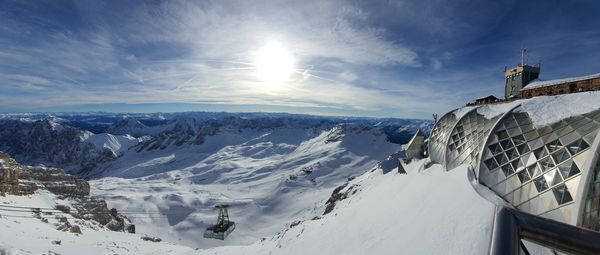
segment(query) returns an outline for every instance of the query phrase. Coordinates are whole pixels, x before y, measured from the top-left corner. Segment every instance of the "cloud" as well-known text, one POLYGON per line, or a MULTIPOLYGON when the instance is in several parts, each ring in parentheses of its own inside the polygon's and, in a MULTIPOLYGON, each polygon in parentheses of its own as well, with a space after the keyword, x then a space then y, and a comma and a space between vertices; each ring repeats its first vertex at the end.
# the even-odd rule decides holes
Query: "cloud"
MULTIPOLYGON (((385 28, 360 25, 370 17, 361 9, 342 1, 275 2, 270 1, 206 2, 180 2, 137 5, 125 12, 119 8, 112 9, 105 4, 78 2, 72 12, 79 12, 83 26, 63 29, 74 24, 62 24, 51 14, 43 15, 35 25, 17 17, 1 18, 10 22, 12 29, 7 28, 15 40, 19 39, 16 30, 30 30, 42 35, 35 44, 19 44, 14 41, 0 41, 2 45, 10 47, 12 51, 0 54, 0 59, 15 61, 26 69, 23 75, 46 77, 44 84, 5 78, 6 82, 13 84, 21 83, 21 87, 37 91, 39 99, 30 103, 45 106, 84 103, 106 103, 185 102, 231 104, 267 104, 297 106, 309 105, 315 107, 323 106, 356 109, 375 109, 372 103, 377 102, 377 93, 351 84, 358 79, 358 74, 344 69, 351 66, 371 65, 378 66, 421 66, 415 52, 397 42, 387 39, 385 28), (271 41, 278 41, 285 45, 297 59, 298 73, 293 81, 273 89, 266 89, 253 72, 251 53, 271 41), (62 92, 40 90, 49 86, 62 92), (322 64, 337 62, 337 66, 322 64), (57 29, 46 30, 49 26, 57 29)), ((0 70, 8 71, 6 67, 0 65, 0 70)), ((27 5, 26 10, 37 9, 27 5)))
POLYGON ((41 107, 96 103, 198 103, 228 105, 270 105, 352 112, 381 116, 428 117, 430 112, 443 112, 460 105, 473 97, 501 91, 502 77, 500 70, 509 59, 506 55, 512 45, 525 41, 534 44, 545 41, 538 51, 560 61, 559 49, 566 44, 574 44, 573 50, 594 48, 599 37, 597 32, 581 33, 577 31, 568 34, 570 38, 586 38, 576 40, 550 33, 522 38, 524 31, 504 31, 504 23, 513 21, 510 9, 513 2, 499 4, 455 2, 436 0, 377 1, 363 2, 335 0, 279 1, 258 0, 254 1, 183 1, 141 2, 129 1, 116 3, 77 1, 72 4, 47 4, 43 2, 7 2, 0 14, 0 76, 1 88, 17 88, 20 92, 0 94, 0 112, 26 99, 28 104, 41 107), (253 71, 252 52, 271 42, 280 42, 296 59, 296 72, 287 83, 276 86, 266 86, 253 71), (546 40, 558 36, 560 40, 546 40))
POLYGON ((350 82, 356 81, 358 78, 358 76, 354 73, 349 71, 345 71, 340 74, 340 78, 345 81, 350 82))

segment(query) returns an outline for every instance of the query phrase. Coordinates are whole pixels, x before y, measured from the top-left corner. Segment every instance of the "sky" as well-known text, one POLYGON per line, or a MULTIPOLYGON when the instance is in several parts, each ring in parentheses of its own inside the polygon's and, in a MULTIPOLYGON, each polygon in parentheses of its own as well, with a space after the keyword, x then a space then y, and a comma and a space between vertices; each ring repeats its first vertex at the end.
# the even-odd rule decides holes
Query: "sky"
POLYGON ((213 1, 22 1, 0 0, 0 112, 91 111, 130 112, 217 111, 263 111, 329 115, 431 119, 432 112, 442 114, 478 97, 490 95, 503 96, 503 69, 520 63, 520 48, 528 48, 527 62, 533 64, 542 63, 541 79, 554 79, 600 73, 600 1, 588 0, 501 1, 435 0, 375 1, 310 0, 296 1, 231 1, 227 0, 213 1))

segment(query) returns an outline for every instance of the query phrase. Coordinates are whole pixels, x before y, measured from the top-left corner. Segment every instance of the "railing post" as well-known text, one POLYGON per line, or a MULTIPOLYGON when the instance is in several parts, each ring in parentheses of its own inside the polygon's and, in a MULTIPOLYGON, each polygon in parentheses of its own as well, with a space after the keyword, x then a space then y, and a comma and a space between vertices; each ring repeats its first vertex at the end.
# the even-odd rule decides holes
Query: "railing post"
POLYGON ((490 248, 490 255, 519 255, 520 242, 518 225, 513 215, 507 208, 503 207, 496 207, 496 214, 494 220, 491 245, 490 248))
POLYGON ((586 229, 534 215, 506 207, 497 207, 494 222, 490 247, 490 255, 518 255, 520 250, 521 239, 530 241, 551 249, 573 254, 600 254, 600 232, 586 229))

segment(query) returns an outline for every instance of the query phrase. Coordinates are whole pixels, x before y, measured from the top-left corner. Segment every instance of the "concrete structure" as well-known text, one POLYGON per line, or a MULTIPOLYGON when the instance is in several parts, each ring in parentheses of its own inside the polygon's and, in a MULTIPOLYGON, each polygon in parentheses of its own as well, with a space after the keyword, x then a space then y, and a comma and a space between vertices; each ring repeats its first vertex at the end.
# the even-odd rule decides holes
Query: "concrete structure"
POLYGON ((600 90, 600 74, 595 74, 586 76, 563 79, 544 81, 533 81, 515 95, 514 96, 515 99, 528 98, 539 96, 551 95, 555 95, 591 91, 596 91, 600 90))
POLYGON ((406 150, 406 157, 407 159, 422 158, 424 157, 424 136, 423 132, 419 129, 413 136, 407 145, 406 150))
POLYGON ((520 106, 516 104, 512 109, 503 109, 499 115, 489 118, 478 112, 478 108, 488 106, 468 107, 447 113, 435 124, 430 136, 429 154, 432 161, 443 165, 449 170, 461 164, 471 165, 479 182, 488 187, 518 209, 530 213, 562 222, 595 230, 600 230, 600 147, 600 109, 584 114, 568 118, 547 126, 536 127, 526 112, 514 110, 520 106))
MULTIPOLYGON (((562 79, 552 80, 548 81, 538 80, 541 68, 541 64, 537 66, 530 66, 525 63, 525 48, 521 53, 521 63, 514 68, 504 72, 505 78, 505 99, 508 100, 514 99, 529 98, 537 96, 551 95, 555 95, 580 92, 600 90, 600 74, 589 75, 587 76, 562 79)), ((489 100, 477 100, 473 103, 468 105, 475 105, 498 102, 489 100)))
POLYGON ((525 64, 526 49, 521 49, 521 62, 518 66, 514 68, 509 70, 505 70, 504 74, 505 76, 505 98, 511 98, 515 96, 526 86, 532 81, 538 79, 541 67, 541 64, 536 67, 525 64))
POLYGON ((508 98, 514 97, 516 95, 526 86, 532 81, 538 78, 540 71, 540 66, 536 67, 527 65, 521 65, 509 70, 505 71, 505 97, 508 98))

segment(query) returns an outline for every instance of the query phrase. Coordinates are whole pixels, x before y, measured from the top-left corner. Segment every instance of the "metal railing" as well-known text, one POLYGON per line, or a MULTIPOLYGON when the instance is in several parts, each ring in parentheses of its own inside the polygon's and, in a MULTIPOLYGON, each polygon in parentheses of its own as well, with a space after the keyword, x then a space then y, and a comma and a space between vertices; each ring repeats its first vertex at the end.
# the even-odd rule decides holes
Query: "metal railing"
POLYGON ((571 254, 600 254, 600 232, 581 228, 527 213, 506 207, 497 207, 495 216, 489 255, 519 255, 520 248, 526 250, 522 244, 521 239, 533 242, 551 249, 571 254))

